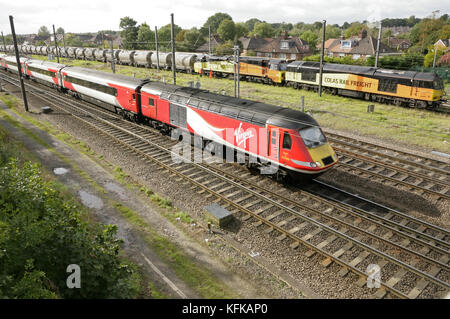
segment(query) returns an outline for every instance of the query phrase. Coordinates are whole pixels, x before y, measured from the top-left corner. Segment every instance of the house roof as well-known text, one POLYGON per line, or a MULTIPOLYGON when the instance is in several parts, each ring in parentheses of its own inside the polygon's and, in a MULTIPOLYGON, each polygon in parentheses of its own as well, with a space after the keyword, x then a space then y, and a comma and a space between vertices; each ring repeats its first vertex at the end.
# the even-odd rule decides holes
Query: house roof
POLYGON ((256 50, 262 52, 291 53, 309 53, 310 51, 309 45, 304 41, 296 37, 292 37, 286 38, 279 37, 275 38, 270 42, 256 50), (281 48, 281 44, 284 40, 288 42, 288 48, 281 48))
POLYGON ((437 65, 441 66, 441 65, 443 66, 450 65, 450 53, 448 53, 444 55, 439 58, 437 62, 437 65))
MULTIPOLYGON (((326 39, 324 47, 326 51, 333 47, 337 44, 340 43, 340 39, 335 38, 331 38, 327 40, 326 39)), ((322 43, 320 41, 316 46, 317 49, 320 49, 322 47, 322 43)))
POLYGON ((245 50, 258 50, 262 47, 273 41, 273 38, 261 38, 257 37, 253 36, 255 37, 243 37, 239 38, 243 46, 244 51, 245 50))
POLYGON ((401 39, 394 37, 388 37, 388 42, 391 47, 398 47, 399 45, 406 44, 409 46, 411 45, 411 43, 409 39, 401 39))
POLYGON ((272 38, 246 37, 242 37, 239 39, 243 45, 243 50, 251 50, 260 52, 264 52, 291 53, 309 53, 310 51, 309 45, 304 41, 296 37, 282 37, 272 38), (288 49, 281 49, 281 41, 288 41, 288 49))
POLYGON ((436 46, 441 45, 445 45, 447 48, 450 47, 450 39, 440 39, 433 45, 436 46))
MULTIPOLYGON (((352 47, 348 48, 341 48, 341 40, 335 38, 336 41, 330 42, 331 44, 327 50, 328 52, 339 53, 355 54, 366 55, 374 55, 376 51, 377 43, 377 39, 371 36, 369 36, 362 38, 355 38, 345 39, 353 41, 352 47)), ((380 42, 380 54, 387 53, 394 53, 397 51, 392 49, 386 45, 380 42)))
MULTIPOLYGON (((220 38, 221 37, 217 34, 213 34, 211 37, 211 49, 214 49, 216 48, 221 44, 225 42, 220 38)), ((202 45, 198 47, 195 51, 196 52, 209 52, 209 42, 207 42, 202 45)))

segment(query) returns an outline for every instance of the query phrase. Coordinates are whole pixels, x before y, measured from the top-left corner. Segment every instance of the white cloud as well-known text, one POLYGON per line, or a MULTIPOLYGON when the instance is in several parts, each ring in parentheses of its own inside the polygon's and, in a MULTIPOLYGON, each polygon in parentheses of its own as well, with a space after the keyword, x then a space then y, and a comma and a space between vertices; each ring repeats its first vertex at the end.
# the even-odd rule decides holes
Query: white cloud
POLYGON ((326 19, 329 24, 366 20, 371 21, 382 18, 408 17, 412 15, 419 17, 425 17, 435 10, 440 10, 441 14, 450 12, 450 2, 438 0, 419 0, 412 2, 408 0, 382 0, 375 3, 371 0, 277 0, 235 0, 219 1, 197 0, 180 0, 148 1, 136 0, 132 1, 80 0, 69 2, 57 2, 49 0, 22 0, 16 3, 9 2, 0 5, 3 15, 0 16, 0 28, 5 34, 10 33, 10 29, 8 16, 13 14, 17 33, 36 33, 40 26, 45 25, 50 29, 53 23, 57 27, 62 26, 67 32, 92 32, 103 29, 109 29, 118 30, 120 18, 128 15, 141 23, 145 21, 152 26, 161 26, 170 23, 170 13, 175 13, 175 23, 184 28, 201 27, 208 17, 217 12, 224 12, 230 14, 235 21, 245 21, 251 18, 256 18, 270 22, 304 22, 309 23, 326 19))

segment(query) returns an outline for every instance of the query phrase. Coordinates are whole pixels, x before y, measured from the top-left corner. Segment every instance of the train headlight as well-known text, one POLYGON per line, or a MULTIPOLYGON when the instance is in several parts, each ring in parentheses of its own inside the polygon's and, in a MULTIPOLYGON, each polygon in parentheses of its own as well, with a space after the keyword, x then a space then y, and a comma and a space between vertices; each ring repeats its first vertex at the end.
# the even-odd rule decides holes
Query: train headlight
POLYGON ((310 166, 313 168, 317 167, 316 163, 312 162, 311 161, 310 166))
POLYGON ((316 167, 321 167, 321 163, 318 161, 314 163, 318 166, 316 167))

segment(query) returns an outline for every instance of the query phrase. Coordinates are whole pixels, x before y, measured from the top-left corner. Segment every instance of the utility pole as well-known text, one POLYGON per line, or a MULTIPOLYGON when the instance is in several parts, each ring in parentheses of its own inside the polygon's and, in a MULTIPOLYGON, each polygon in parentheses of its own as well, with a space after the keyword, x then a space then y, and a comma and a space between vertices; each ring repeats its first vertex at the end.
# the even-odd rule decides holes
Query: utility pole
POLYGON ((57 59, 57 63, 59 63, 60 62, 59 57, 59 52, 57 42, 56 34, 55 30, 55 26, 53 24, 53 27, 54 40, 56 55, 57 59))
POLYGON ((326 20, 323 20, 322 37, 322 42, 320 58, 320 65, 319 84, 318 93, 319 97, 321 97, 322 91, 322 82, 323 72, 324 54, 325 36, 326 24, 326 20))
POLYGON ((17 42, 14 25, 13 18, 13 16, 9 16, 10 23, 14 46, 17 65, 18 69, 19 79, 20 84, 23 97, 23 100, 26 112, 28 112, 29 111, 28 106, 25 88, 24 86, 23 75, 22 73, 20 60, 17 42))
POLYGON ((111 67, 114 74, 115 72, 115 62, 113 46, 113 40, 111 35, 110 41, 111 57, 111 67))
POLYGON ((378 67, 379 53, 380 45, 382 30, 382 25, 381 20, 379 24, 379 29, 377 42, 377 46, 375 60, 375 67, 378 67))
POLYGON ((172 63, 173 79, 173 83, 175 86, 176 82, 176 74, 175 55, 175 43, 174 24, 174 15, 172 12, 171 17, 171 36, 172 54, 172 63))
POLYGON ((160 71, 159 58, 158 40, 158 33, 157 35, 158 31, 157 26, 155 26, 155 36, 156 50, 157 66, 157 72, 159 72, 160 71))
POLYGON ((433 70, 434 70, 436 62, 436 59, 437 51, 436 47, 434 47, 434 51, 433 66, 432 65, 433 70))
POLYGON ((209 24, 208 28, 209 32, 209 55, 211 55, 211 29, 209 24))
POLYGON ((239 80, 240 76, 239 69, 239 61, 240 51, 239 46, 235 45, 234 48, 234 93, 235 97, 239 98, 240 96, 240 85, 239 80))
POLYGON ((7 51, 6 46, 5 37, 4 39, 3 31, 1 32, 2 38, 4 49, 5 53, 7 51))

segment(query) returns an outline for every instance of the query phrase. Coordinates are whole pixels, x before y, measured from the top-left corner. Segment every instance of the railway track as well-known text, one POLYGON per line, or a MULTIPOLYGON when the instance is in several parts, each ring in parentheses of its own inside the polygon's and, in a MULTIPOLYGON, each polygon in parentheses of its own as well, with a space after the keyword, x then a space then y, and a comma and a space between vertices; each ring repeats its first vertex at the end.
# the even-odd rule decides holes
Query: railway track
POLYGON ((344 276, 351 271, 360 277, 358 284, 364 285, 367 277, 366 268, 369 263, 377 264, 381 271, 380 289, 374 294, 380 298, 389 293, 401 298, 416 298, 426 289, 432 290, 436 296, 443 297, 450 289, 449 281, 448 256, 450 233, 445 229, 415 221, 419 226, 415 229, 405 224, 391 220, 391 225, 387 226, 390 222, 377 220, 374 216, 368 217, 345 206, 343 202, 339 203, 304 191, 297 192, 298 197, 290 198, 260 186, 252 181, 253 177, 242 174, 237 175, 227 171, 235 165, 210 165, 202 163, 177 163, 172 160, 180 157, 170 149, 176 142, 168 143, 168 139, 154 130, 125 121, 115 115, 81 102, 75 101, 54 92, 44 92, 40 89, 35 89, 32 93, 45 100, 50 104, 63 110, 70 109, 71 115, 117 143, 120 147, 152 162, 178 180, 183 181, 236 214, 241 214, 244 221, 250 218, 255 219, 254 225, 265 226, 268 233, 278 233, 278 240, 288 240, 292 249, 302 245, 308 248, 308 256, 319 254, 324 257, 322 264, 327 267, 333 262, 341 266, 340 276, 344 276), (433 228, 434 233, 421 229, 421 227, 433 228), (64 107, 59 107, 57 103, 62 103, 64 107))
POLYGON ((450 200, 450 164, 445 162, 423 157, 378 145, 327 132, 328 139, 339 156, 339 163, 336 165, 348 171, 355 171, 359 175, 367 175, 372 178, 376 178, 382 181, 387 181, 394 186, 400 185, 414 191, 420 195, 427 194, 434 196, 436 198, 442 198, 446 200, 450 200))

